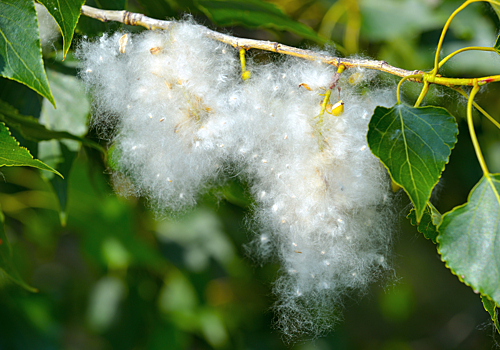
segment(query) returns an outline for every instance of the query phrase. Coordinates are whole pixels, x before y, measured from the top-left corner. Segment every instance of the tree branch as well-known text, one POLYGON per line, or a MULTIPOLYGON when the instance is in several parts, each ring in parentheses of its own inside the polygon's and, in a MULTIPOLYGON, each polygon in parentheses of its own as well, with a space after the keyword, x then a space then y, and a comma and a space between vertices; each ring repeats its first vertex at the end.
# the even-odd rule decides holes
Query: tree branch
MULTIPOLYGON (((401 77, 413 75, 424 74, 420 70, 410 71, 389 65, 384 61, 342 58, 327 55, 308 50, 301 49, 281 44, 276 42, 262 41, 250 39, 238 38, 211 30, 205 27, 200 26, 204 31, 206 36, 210 38, 230 45, 236 48, 243 48, 247 50, 253 48, 302 58, 313 61, 319 61, 337 67, 341 64, 347 68, 360 67, 384 72, 401 77)), ((125 11, 119 11, 103 10, 84 5, 81 9, 81 14, 104 22, 113 21, 119 22, 127 25, 142 26, 150 30, 159 29, 167 29, 176 22, 168 21, 164 21, 150 18, 142 14, 125 11)), ((414 78, 409 80, 417 81, 414 78)))

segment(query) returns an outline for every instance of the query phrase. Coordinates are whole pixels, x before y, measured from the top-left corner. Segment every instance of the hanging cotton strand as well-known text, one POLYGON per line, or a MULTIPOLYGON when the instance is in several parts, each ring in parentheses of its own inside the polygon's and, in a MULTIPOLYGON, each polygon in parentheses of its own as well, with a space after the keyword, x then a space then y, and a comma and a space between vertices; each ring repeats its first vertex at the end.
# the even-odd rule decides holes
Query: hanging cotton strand
POLYGON ((376 105, 389 106, 394 102, 388 89, 372 86, 363 90, 354 83, 368 84, 369 75, 353 69, 341 74, 338 83, 342 102, 335 106, 338 92, 336 86, 331 93, 332 104, 323 101, 337 68, 317 62, 288 58, 266 64, 246 63, 251 76, 247 81, 242 79, 239 52, 231 47, 205 37, 197 24, 179 21, 169 31, 150 31, 139 34, 117 33, 92 42, 85 41, 80 44, 78 55, 82 63, 81 76, 93 98, 94 112, 93 124, 111 141, 117 155, 118 172, 131 180, 136 195, 146 196, 156 211, 183 211, 194 206, 198 197, 209 188, 224 181, 225 176, 237 174, 247 182, 256 204, 252 211, 252 228, 258 233, 250 245, 254 254, 263 259, 276 258, 282 263, 280 273, 274 285, 276 324, 290 339, 304 334, 316 336, 330 330, 339 316, 339 308, 347 294, 364 291, 369 283, 387 273, 392 227, 390 180, 384 168, 368 149, 366 141, 367 124, 376 105))

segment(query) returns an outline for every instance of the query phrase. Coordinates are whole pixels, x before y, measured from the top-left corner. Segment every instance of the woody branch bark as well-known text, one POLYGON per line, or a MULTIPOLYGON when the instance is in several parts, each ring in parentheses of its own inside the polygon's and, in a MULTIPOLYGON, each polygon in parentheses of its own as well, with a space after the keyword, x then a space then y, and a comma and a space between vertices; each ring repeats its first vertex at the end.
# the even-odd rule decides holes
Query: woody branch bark
MULTIPOLYGON (((410 71, 389 65, 384 61, 358 59, 342 58, 326 55, 309 50, 301 49, 273 42, 239 38, 224 34, 202 27, 206 36, 237 48, 252 49, 258 49, 298 57, 309 60, 322 62, 337 67, 341 64, 348 68, 359 67, 376 70, 384 72, 401 77, 420 74, 425 74, 420 70, 410 71)), ((81 13, 86 16, 105 22, 112 21, 123 23, 127 25, 142 26, 150 30, 159 29, 167 29, 175 23, 171 21, 164 21, 150 18, 142 14, 125 11, 119 11, 103 10, 84 5, 81 9, 81 13)))

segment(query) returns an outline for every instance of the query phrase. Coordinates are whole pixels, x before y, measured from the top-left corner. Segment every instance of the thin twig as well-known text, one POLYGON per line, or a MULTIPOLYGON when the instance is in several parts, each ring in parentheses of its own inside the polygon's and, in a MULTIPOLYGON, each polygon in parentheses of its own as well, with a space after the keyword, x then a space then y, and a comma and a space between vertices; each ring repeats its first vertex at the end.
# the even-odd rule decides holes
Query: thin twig
MULTIPOLYGON (((423 72, 418 70, 410 71, 392 66, 383 61, 360 59, 341 58, 327 55, 312 51, 288 46, 275 42, 263 41, 250 39, 238 38, 211 30, 205 27, 200 26, 204 31, 206 36, 210 38, 230 45, 235 48, 258 49, 302 58, 313 61, 319 61, 337 67, 341 64, 347 68, 360 67, 389 73, 401 77, 412 75, 422 74, 423 72)), ((84 5, 81 9, 81 13, 86 16, 105 22, 112 21, 119 22, 127 25, 142 26, 150 30, 159 29, 167 29, 176 22, 170 21, 164 21, 150 18, 142 14, 125 11, 119 11, 103 10, 84 5)))

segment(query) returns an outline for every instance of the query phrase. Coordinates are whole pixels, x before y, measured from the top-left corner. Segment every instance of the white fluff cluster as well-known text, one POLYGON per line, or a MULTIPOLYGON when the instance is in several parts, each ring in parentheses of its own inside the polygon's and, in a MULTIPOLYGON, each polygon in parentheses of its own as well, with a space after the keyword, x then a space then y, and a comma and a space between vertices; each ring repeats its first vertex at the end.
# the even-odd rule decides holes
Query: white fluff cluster
POLYGON ((283 267, 274 288, 278 300, 275 305, 277 325, 289 337, 305 334, 319 335, 330 329, 338 314, 337 307, 346 295, 361 290, 388 268, 387 262, 390 243, 391 217, 390 181, 379 161, 370 153, 366 143, 367 124, 375 106, 393 104, 386 90, 374 88, 362 94, 359 88, 348 83, 349 71, 338 81, 345 110, 341 116, 323 115, 324 122, 318 124, 322 98, 319 93, 330 84, 335 68, 320 63, 288 58, 277 62, 259 65, 250 63, 251 79, 242 81, 238 51, 203 36, 202 27, 187 23, 176 23, 170 31, 129 35, 125 46, 122 33, 106 36, 95 42, 82 42, 78 53, 83 63, 82 76, 94 98, 95 122, 104 131, 113 131, 112 139, 118 153, 120 171, 131 179, 138 194, 147 196, 156 207, 172 211, 184 210, 194 205, 199 194, 215 183, 223 181, 225 174, 242 176, 250 185, 255 202, 253 221, 259 232, 252 245, 262 257, 278 257, 283 267))

